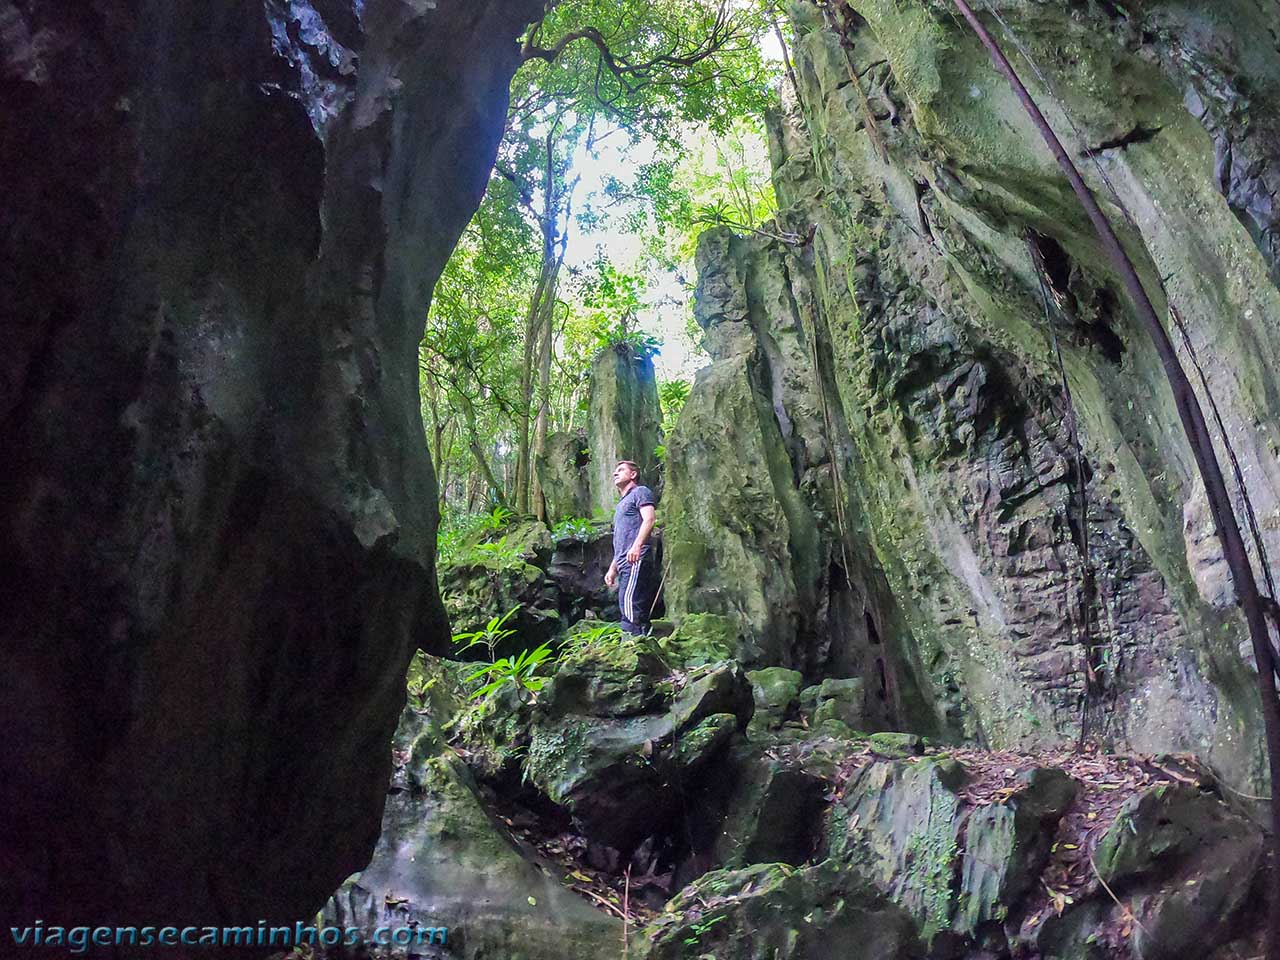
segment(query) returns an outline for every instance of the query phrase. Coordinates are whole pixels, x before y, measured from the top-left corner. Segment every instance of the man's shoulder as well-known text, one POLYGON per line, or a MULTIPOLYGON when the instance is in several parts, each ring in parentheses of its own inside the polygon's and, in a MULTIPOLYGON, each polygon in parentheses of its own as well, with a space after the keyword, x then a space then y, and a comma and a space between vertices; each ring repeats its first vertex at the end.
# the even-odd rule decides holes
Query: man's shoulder
POLYGON ((637 485, 633 490, 634 502, 639 506, 652 505, 657 502, 652 490, 648 487, 643 485, 637 485))

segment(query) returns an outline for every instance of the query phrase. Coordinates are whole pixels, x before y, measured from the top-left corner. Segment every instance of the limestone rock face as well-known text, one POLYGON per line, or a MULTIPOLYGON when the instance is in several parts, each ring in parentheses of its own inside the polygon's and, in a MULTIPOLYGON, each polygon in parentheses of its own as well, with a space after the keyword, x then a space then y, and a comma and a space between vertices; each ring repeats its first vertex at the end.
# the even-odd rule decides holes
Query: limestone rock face
POLYGON ((1190 767, 1173 774, 1144 758, 1061 753, 1042 757, 960 750, 955 757, 917 746, 897 756, 882 754, 874 737, 865 742, 793 727, 737 745, 727 777, 736 784, 717 848, 717 865, 674 896, 647 931, 651 957, 818 960, 843 955, 1007 958, 1034 955, 1063 960, 1100 956, 1173 957, 1247 943, 1257 934, 1260 913, 1250 901, 1261 872, 1264 836, 1190 767), (856 925, 866 910, 876 914, 894 946, 871 950, 871 931, 856 925), (843 941, 845 922, 853 923, 867 943, 843 941))
POLYGON ((434 582, 435 484, 418 416, 416 347, 431 288, 483 191, 497 147, 521 29, 542 7, 531 0, 299 0, 202 5, 104 0, 92 5, 0 2, 0 245, 0 317, 7 345, 0 360, 0 652, 5 664, 0 689, 1 912, 13 922, 114 922, 144 912, 176 924, 303 916, 369 857, 391 765, 387 747, 404 697, 401 679, 413 646, 436 647, 448 636, 434 582))
POLYGON ((905 913, 869 886, 840 875, 829 863, 796 870, 782 863, 763 863, 736 870, 711 872, 689 887, 668 905, 668 912, 646 930, 647 960, 698 960, 708 956, 721 960, 820 960, 831 957, 859 956, 911 960, 927 956, 905 913))
POLYGON ((588 838, 629 855, 646 838, 669 829, 682 814, 685 791, 692 791, 709 765, 721 759, 734 734, 747 726, 754 706, 748 682, 735 662, 711 665, 689 673, 687 685, 677 691, 643 652, 636 653, 635 641, 618 641, 609 653, 592 651, 580 660, 561 663, 553 680, 544 689, 532 723, 524 776, 554 802, 570 810, 588 838))
POLYGON ((878 723, 912 722, 928 729, 934 725, 934 710, 920 702, 905 656, 910 644, 887 646, 882 639, 907 632, 866 539, 861 511, 847 481, 856 463, 834 385, 812 286, 811 268, 784 247, 762 238, 743 239, 722 228, 703 233, 698 248, 699 281, 695 312, 714 362, 700 371, 667 446, 667 482, 663 510, 667 610, 677 624, 693 616, 714 615, 733 621, 739 634, 738 658, 753 667, 786 666, 811 676, 867 676, 865 714, 878 723))
POLYGON ((662 480, 655 449, 661 442, 661 416, 653 362, 648 356, 636 354, 626 346, 606 348, 596 357, 591 367, 588 430, 590 511, 611 515, 618 498, 611 475, 619 459, 635 461, 640 469, 640 482, 659 494, 662 480))
MULTIPOLYGON (((513 522, 494 531, 486 531, 441 556, 437 567, 441 595, 454 635, 485 630, 491 620, 507 617, 500 628, 517 631, 513 639, 516 649, 533 647, 561 629, 562 596, 546 575, 554 550, 549 531, 540 521, 529 519, 513 522)), ((503 645, 502 654, 514 652, 503 645)))
POLYGON ((590 487, 590 451, 585 434, 576 432, 556 432, 547 437, 545 449, 536 457, 535 465, 545 505, 547 523, 553 525, 565 519, 590 517, 592 510, 590 487))
MULTIPOLYGON (((1082 734, 1114 749, 1197 751, 1241 784, 1262 778, 1260 725, 1242 626, 1197 494, 1196 475, 1159 362, 1058 167, 978 42, 942 3, 857 0, 833 6, 795 0, 794 90, 771 125, 781 241, 711 232, 700 245, 699 315, 715 362, 701 375, 669 446, 668 600, 674 616, 703 610, 737 617, 748 663, 800 668, 810 684, 825 676, 862 677, 872 722, 880 693, 912 730, 926 731, 919 714, 956 736, 1022 747, 1073 742, 1082 734), (882 159, 849 73, 851 63, 870 102, 882 159), (1048 274, 1042 292, 1032 248, 1048 274), (863 634, 838 625, 866 622, 863 634)), ((1280 173, 1274 141, 1280 128, 1280 60, 1255 2, 1236 0, 1213 8, 1096 4, 1066 10, 1010 1, 1000 13, 1052 83, 1052 95, 1028 69, 1024 77, 1075 155, 1095 154, 1080 163, 1153 289, 1176 307, 1240 463, 1270 556, 1280 556, 1280 311, 1271 184, 1280 173)))

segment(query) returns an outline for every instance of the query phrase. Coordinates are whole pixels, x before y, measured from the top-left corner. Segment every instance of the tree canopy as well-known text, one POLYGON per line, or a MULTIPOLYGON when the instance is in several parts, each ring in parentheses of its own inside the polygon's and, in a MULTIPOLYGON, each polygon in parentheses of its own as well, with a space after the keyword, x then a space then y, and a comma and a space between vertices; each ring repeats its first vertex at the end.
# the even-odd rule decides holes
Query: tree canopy
MULTIPOLYGON (((712 221, 753 227, 774 215, 760 116, 776 92, 780 63, 762 53, 762 40, 773 31, 767 0, 553 0, 521 43, 525 62, 514 79, 507 125, 488 192, 437 285, 420 350, 423 416, 446 511, 480 511, 498 503, 524 513, 541 511, 535 459, 550 432, 584 428, 590 361, 601 348, 625 344, 632 350, 653 353, 662 347, 653 325, 659 315, 680 340, 687 336, 691 259, 697 233, 712 221)), ((664 411, 674 416, 688 389, 664 386, 664 411)))

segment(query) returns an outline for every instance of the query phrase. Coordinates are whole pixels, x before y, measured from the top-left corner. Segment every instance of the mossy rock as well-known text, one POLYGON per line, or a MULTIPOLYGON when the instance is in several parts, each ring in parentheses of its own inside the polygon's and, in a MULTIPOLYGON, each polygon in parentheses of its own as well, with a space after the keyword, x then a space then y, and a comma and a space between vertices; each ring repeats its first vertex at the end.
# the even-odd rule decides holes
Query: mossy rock
POLYGON ((858 872, 916 919, 923 937, 929 941, 950 928, 959 893, 955 886, 960 855, 960 790, 968 776, 962 766, 952 759, 927 758, 915 761, 877 761, 858 770, 845 785, 843 795, 827 816, 828 846, 832 858, 858 872))
POLYGON ((1244 918, 1255 907, 1264 857, 1264 837, 1254 824, 1215 796, 1190 784, 1164 783, 1148 788, 1128 799, 1091 854, 1099 875, 1125 902, 1121 909, 1101 890, 1090 900, 1070 906, 1060 917, 1050 916, 1036 928, 1022 930, 1019 945, 1047 956, 1088 958, 1090 942, 1102 931, 1132 916, 1129 948, 1138 960, 1176 960, 1191 953, 1208 956, 1217 948, 1257 929, 1244 918))
POLYGON ((710 716, 676 737, 668 756, 671 761, 687 770, 695 770, 715 755, 726 746, 739 726, 738 717, 732 713, 717 713, 710 716))
MULTIPOLYGON (((368 866, 343 883, 320 912, 323 923, 371 930, 382 925, 404 926, 410 923, 447 927, 448 956, 469 960, 498 956, 515 960, 612 960, 621 956, 621 923, 567 890, 559 877, 531 861, 486 809, 468 768, 447 751, 427 718, 406 707, 393 743, 398 760, 384 810, 381 833, 368 866)), ((408 948, 387 949, 387 960, 407 960, 408 948)))
POLYGON ((660 708, 672 698, 672 685, 659 682, 668 673, 655 642, 650 638, 624 635, 615 624, 598 621, 581 621, 571 628, 562 645, 554 676, 539 697, 544 715, 560 716, 574 713, 603 717, 629 716, 660 708))
POLYGON ((747 678, 751 682, 755 709, 751 728, 769 729, 779 727, 796 705, 798 694, 803 683, 801 672, 782 667, 771 667, 747 672, 747 678))
POLYGON ((703 769, 749 721, 753 707, 749 685, 737 664, 731 662, 698 669, 678 691, 672 679, 640 675, 625 680, 637 686, 620 688, 624 673, 612 680, 612 715, 599 700, 583 702, 584 686, 581 675, 572 672, 557 676, 547 688, 532 721, 524 774, 527 780, 576 816, 588 838, 621 850, 660 830, 677 815, 684 791, 695 789, 703 769), (642 713, 632 710, 638 702, 644 705, 642 713))
POLYGON ((682 616, 669 636, 661 640, 662 648, 672 664, 690 668, 731 659, 735 654, 738 645, 739 629, 733 618, 716 614, 699 613, 682 616))
POLYGON ((871 735, 868 739, 868 744, 873 752, 882 757, 891 758, 905 758, 918 755, 924 750, 924 741, 918 736, 913 734, 897 732, 879 732, 871 735))
POLYGON ((824 737, 811 730, 802 732, 810 739, 792 738, 781 732, 734 746, 727 775, 735 785, 714 848, 715 860, 725 868, 737 868, 759 862, 785 862, 799 867, 810 860, 821 845, 823 815, 836 784, 840 766, 854 745, 824 737))
POLYGON ((1238 820, 1220 800, 1193 787, 1179 784, 1161 784, 1126 801, 1114 822, 1097 842, 1094 858, 1100 878, 1113 885, 1125 883, 1163 869, 1169 863, 1185 857, 1198 849, 1208 840, 1238 827, 1238 820))
POLYGON ((1019 774, 1019 788, 1005 801, 979 807, 970 812, 965 830, 962 865, 951 929, 959 934, 977 937, 985 924, 1004 921, 1010 905, 1019 903, 1035 886, 1048 861, 1057 826, 1076 794, 1076 783, 1060 769, 1040 767, 1019 774))
POLYGON ((841 722, 853 730, 862 726, 864 718, 864 684, 862 678, 826 678, 818 684, 804 688, 799 694, 800 708, 809 718, 814 726, 830 720, 841 722))
POLYGON ((671 900, 660 917, 640 934, 648 946, 642 957, 651 960, 823 960, 834 957, 860 957, 910 960, 925 955, 908 916, 867 884, 828 861, 802 870, 780 863, 762 863, 735 870, 718 870, 704 875, 671 900))
POLYGON ((547 580, 544 568, 551 555, 551 542, 545 524, 530 520, 510 524, 499 534, 487 534, 491 539, 466 547, 437 566, 441 596, 455 635, 483 630, 489 621, 516 610, 503 626, 516 632, 497 648, 499 657, 533 647, 551 637, 560 627, 559 595, 555 586, 547 580))

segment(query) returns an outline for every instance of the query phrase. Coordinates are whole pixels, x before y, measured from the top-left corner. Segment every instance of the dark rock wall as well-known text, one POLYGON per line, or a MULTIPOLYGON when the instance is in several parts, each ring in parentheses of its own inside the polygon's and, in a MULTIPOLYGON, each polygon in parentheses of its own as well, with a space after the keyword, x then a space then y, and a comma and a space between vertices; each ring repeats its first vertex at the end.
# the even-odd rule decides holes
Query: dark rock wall
POLYGON ((369 856, 378 829, 406 663, 413 647, 436 648, 447 634, 434 574, 435 485, 418 415, 416 344, 433 283, 482 193, 497 146, 520 29, 541 7, 531 0, 243 0, 215 5, 119 0, 80 3, 0 1, 0 307, 7 344, 0 361, 0 726, 0 911, 14 922, 133 918, 208 923, 306 914, 369 856))

